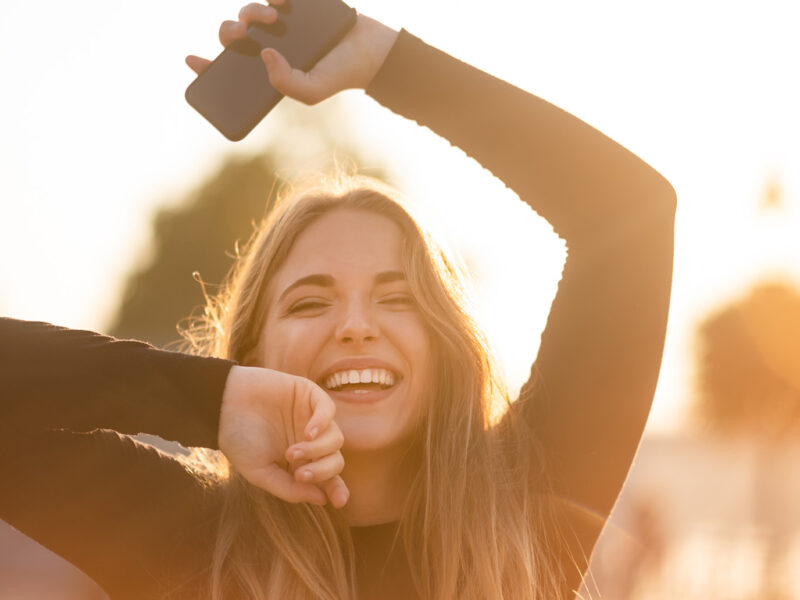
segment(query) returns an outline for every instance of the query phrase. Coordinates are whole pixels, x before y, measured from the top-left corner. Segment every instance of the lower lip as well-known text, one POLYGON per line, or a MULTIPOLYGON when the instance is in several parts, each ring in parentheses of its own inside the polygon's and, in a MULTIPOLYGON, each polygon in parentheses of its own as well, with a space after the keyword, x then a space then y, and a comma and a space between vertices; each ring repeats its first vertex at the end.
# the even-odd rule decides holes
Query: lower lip
POLYGON ((326 390, 332 399, 355 404, 367 404, 377 402, 389 396, 398 387, 398 383, 393 386, 385 389, 365 392, 347 391, 340 391, 326 390))

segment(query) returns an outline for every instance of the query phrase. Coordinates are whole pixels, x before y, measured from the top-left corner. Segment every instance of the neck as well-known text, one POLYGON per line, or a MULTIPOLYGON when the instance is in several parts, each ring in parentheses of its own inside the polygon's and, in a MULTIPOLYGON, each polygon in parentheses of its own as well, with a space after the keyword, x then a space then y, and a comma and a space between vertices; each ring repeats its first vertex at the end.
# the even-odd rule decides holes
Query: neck
POLYGON ((345 467, 341 475, 350 490, 350 498, 347 505, 342 509, 342 515, 349 526, 367 526, 396 521, 400 519, 417 466, 417 462, 411 449, 407 447, 396 449, 383 449, 378 452, 344 452, 345 467))

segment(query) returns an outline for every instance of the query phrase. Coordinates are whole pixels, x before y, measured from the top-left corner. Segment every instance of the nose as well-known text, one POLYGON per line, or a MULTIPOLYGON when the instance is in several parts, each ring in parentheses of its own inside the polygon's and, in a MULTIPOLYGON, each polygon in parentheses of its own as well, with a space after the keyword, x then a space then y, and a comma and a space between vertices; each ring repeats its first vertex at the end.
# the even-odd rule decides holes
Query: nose
POLYGON ((379 328, 374 314, 367 302, 359 300, 348 303, 345 307, 341 318, 337 326, 336 335, 337 339, 340 343, 356 345, 377 340, 379 333, 379 328))

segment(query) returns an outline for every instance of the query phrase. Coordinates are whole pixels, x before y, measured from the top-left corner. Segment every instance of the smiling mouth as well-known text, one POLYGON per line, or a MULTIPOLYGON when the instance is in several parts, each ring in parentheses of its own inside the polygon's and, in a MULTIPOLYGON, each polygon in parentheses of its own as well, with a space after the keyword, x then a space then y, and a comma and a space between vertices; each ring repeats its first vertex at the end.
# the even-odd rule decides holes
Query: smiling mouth
POLYGON ((372 391, 379 391, 391 388, 399 381, 400 377, 388 369, 380 368, 372 368, 368 369, 354 369, 338 371, 325 378, 324 387, 330 391, 365 393, 372 391))

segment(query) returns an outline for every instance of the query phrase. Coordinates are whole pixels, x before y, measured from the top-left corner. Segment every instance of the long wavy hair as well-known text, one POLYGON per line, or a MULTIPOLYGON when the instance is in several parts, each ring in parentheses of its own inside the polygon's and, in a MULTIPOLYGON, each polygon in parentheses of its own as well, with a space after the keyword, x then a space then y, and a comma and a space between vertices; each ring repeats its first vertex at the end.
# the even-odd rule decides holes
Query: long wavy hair
MULTIPOLYGON (((404 272, 432 340, 435 378, 416 439, 415 475, 399 525, 397 542, 404 545, 417 594, 424 600, 553 599, 561 597, 563 577, 557 558, 561 553, 547 476, 535 438, 512 408, 483 336, 470 314, 462 268, 441 249, 410 214, 396 191, 371 177, 340 175, 284 192, 239 259, 220 293, 209 299, 203 316, 184 331, 196 351, 244 362, 257 345, 267 311, 266 286, 304 229, 327 212, 342 208, 372 212, 391 219, 402 231, 404 272)), ((338 600, 358 598, 354 552, 349 530, 332 508, 287 503, 249 484, 219 453, 195 453, 214 483, 223 487, 224 501, 210 570, 208 595, 214 600, 319 599, 338 600)))

